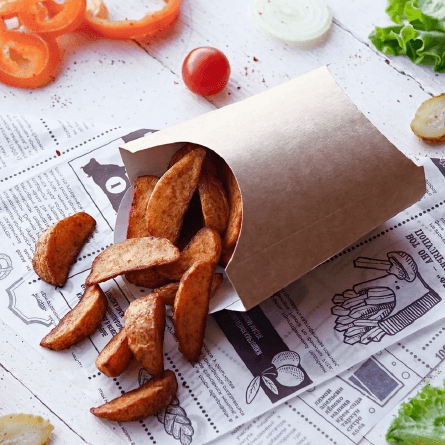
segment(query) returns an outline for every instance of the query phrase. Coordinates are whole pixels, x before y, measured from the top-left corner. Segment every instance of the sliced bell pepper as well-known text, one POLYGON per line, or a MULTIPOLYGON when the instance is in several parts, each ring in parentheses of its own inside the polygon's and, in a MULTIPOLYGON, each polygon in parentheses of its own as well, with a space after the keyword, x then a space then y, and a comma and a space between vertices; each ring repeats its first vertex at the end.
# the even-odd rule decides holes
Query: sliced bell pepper
POLYGON ((168 27, 175 22, 179 14, 181 0, 166 0, 166 5, 160 10, 148 13, 141 20, 109 20, 108 12, 106 7, 102 0, 92 0, 88 2, 85 19, 87 24, 98 33, 103 36, 110 39, 123 39, 136 38, 154 34, 168 27))
POLYGON ((23 88, 34 88, 42 86, 46 84, 55 78, 55 73, 60 63, 60 52, 59 47, 55 39, 48 37, 43 37, 27 33, 16 31, 8 31, 0 28, 0 82, 11 86, 23 88))
POLYGON ((7 19, 12 17, 16 15, 22 8, 25 4, 25 0, 0 0, 0 17, 4 19, 7 19))
POLYGON ((63 3, 57 3, 53 0, 28 0, 26 5, 18 14, 19 20, 28 30, 43 36, 49 36, 54 38, 64 34, 75 30, 83 23, 86 9, 86 0, 67 0, 63 3))

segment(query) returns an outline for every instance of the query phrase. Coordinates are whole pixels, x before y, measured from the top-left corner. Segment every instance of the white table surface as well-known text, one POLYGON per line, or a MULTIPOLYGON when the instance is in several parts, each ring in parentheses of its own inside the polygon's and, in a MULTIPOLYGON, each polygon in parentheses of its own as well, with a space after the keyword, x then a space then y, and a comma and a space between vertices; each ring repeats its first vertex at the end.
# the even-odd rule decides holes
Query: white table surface
MULTIPOLYGON (((331 29, 318 45, 311 47, 289 46, 266 35, 256 29, 250 17, 248 0, 183 0, 180 18, 172 32, 157 39, 134 41, 111 41, 76 33, 62 39, 63 59, 59 75, 53 84, 38 90, 19 90, 0 84, 0 112, 37 115, 48 118, 94 122, 133 127, 162 128, 253 95, 326 64, 330 64, 331 73, 356 105, 390 140, 404 151, 424 156, 430 154, 441 156, 443 147, 430 148, 417 140, 408 126, 419 104, 432 95, 443 93, 445 74, 436 74, 428 67, 420 67, 403 58, 388 58, 376 51, 367 38, 374 25, 389 24, 385 11, 386 1, 328 0, 334 19, 331 29), (182 62, 189 51, 198 46, 215 46, 225 52, 231 64, 232 72, 228 87, 217 95, 207 98, 196 96, 185 88, 181 78, 182 62)), ((27 412, 43 415, 55 425, 52 444, 120 444, 118 437, 102 426, 84 407, 83 397, 59 370, 50 368, 48 363, 33 349, 0 320, 0 403, 6 412, 27 412)), ((126 17, 140 17, 143 12, 137 0, 123 2, 130 9, 126 17)), ((108 5, 118 4, 118 0, 109 0, 108 5)))

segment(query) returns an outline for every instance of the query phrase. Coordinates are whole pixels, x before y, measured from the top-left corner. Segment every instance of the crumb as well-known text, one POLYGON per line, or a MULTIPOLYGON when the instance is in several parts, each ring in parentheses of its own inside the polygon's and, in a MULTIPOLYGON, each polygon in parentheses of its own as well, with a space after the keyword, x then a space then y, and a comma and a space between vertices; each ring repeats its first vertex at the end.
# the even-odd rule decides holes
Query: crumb
POLYGON ((62 155, 61 154, 59 150, 56 150, 57 157, 58 156, 62 155))
POLYGON ((257 62, 258 60, 254 55, 253 60, 253 61, 257 62))

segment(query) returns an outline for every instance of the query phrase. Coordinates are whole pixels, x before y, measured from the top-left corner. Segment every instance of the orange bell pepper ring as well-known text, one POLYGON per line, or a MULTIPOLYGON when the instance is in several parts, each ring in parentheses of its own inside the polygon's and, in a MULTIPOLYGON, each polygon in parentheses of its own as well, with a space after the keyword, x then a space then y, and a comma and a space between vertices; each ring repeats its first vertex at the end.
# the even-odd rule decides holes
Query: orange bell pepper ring
POLYGON ((26 27, 26 29, 42 36, 46 36, 54 38, 64 34, 75 30, 83 23, 86 9, 86 0, 67 0, 63 3, 58 3, 53 0, 26 0, 26 6, 19 11, 18 16, 20 23, 26 27))
POLYGON ((6 19, 10 18, 16 15, 17 15, 18 11, 21 10, 24 5, 26 0, 0 0, 0 17, 6 19))
POLYGON ((56 40, 48 37, 42 37, 32 34, 15 31, 6 31, 3 26, 0 26, 0 82, 11 86, 23 88, 34 88, 42 86, 46 84, 55 78, 55 73, 60 63, 60 51, 56 40))
POLYGON ((165 0, 166 4, 162 9, 146 14, 141 20, 109 20, 108 10, 102 0, 92 0, 88 2, 85 19, 87 24, 98 33, 103 36, 110 39, 125 39, 136 38, 154 34, 168 27, 175 22, 179 14, 181 0, 165 0))

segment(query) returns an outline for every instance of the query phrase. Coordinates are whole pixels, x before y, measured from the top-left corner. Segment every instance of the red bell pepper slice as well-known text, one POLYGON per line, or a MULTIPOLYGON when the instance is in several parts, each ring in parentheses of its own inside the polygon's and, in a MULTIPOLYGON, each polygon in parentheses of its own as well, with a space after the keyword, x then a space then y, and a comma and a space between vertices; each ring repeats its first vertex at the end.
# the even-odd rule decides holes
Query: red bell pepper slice
POLYGON ((1 0, 0 3, 0 17, 4 19, 7 19, 12 17, 16 15, 22 8, 25 4, 25 0, 1 0))
POLYGON ((57 43, 55 39, 35 35, 16 31, 9 31, 5 30, 0 27, 0 82, 11 86, 23 88, 34 88, 42 86, 46 84, 55 78, 55 74, 60 62, 60 51, 57 43))
POLYGON ((87 4, 86 19, 86 23, 99 34, 110 39, 125 39, 143 37, 148 35, 152 35, 168 27, 175 22, 179 14, 181 0, 166 0, 166 5, 160 10, 148 13, 141 20, 109 20, 107 8, 101 0, 92 0, 87 4))
POLYGON ((65 2, 60 4, 52 0, 26 0, 27 4, 18 14, 19 20, 28 30, 43 36, 49 36, 54 38, 64 34, 75 30, 83 23, 86 9, 86 0, 65 0, 65 2))

